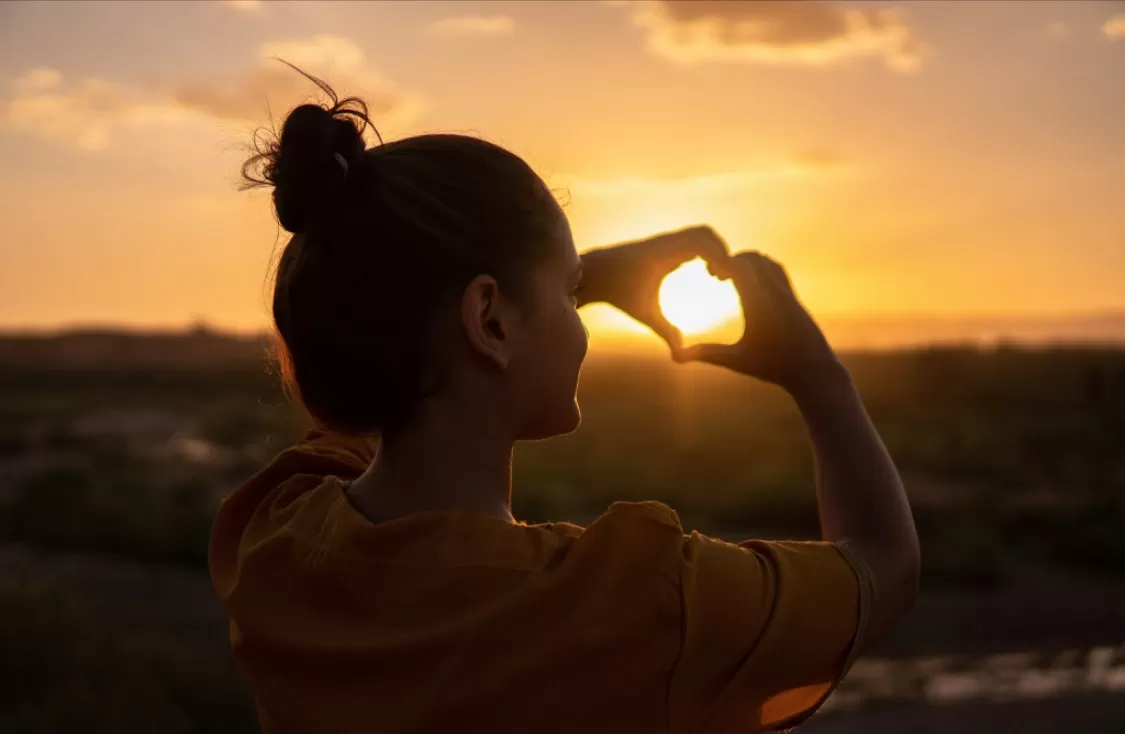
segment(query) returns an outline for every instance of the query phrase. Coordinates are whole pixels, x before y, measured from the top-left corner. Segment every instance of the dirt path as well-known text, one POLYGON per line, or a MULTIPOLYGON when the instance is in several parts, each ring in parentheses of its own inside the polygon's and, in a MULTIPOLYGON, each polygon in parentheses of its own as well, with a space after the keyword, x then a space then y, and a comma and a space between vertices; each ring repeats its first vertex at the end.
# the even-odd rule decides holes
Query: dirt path
POLYGON ((1125 643, 1125 579, 1091 576, 1049 568, 1026 565, 1009 570, 1009 584, 999 589, 924 591, 914 608, 888 638, 871 651, 872 655, 890 657, 947 654, 982 654, 1028 651, 1054 652, 1066 649, 1125 643))
POLYGON ((1008 732, 1027 734, 1120 734, 1125 731, 1125 696, 1106 696, 1070 698, 1030 702, 965 704, 947 707, 936 707, 919 704, 903 704, 876 706, 857 712, 820 714, 798 730, 803 734, 1001 734, 1008 732))

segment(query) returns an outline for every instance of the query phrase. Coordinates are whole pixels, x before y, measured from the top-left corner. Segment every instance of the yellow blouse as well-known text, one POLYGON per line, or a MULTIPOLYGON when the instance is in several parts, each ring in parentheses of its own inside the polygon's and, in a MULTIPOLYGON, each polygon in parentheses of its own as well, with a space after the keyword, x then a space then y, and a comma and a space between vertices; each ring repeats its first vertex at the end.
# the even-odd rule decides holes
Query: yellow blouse
POLYGON ((312 433, 223 500, 213 528, 208 556, 214 586, 229 615, 232 647, 255 697, 264 733, 585 732, 748 732, 791 727, 811 715, 850 666, 864 629, 873 591, 868 569, 843 547, 827 543, 750 541, 737 545, 682 531, 676 512, 657 502, 616 503, 586 529, 570 524, 525 525, 464 511, 426 512, 375 525, 357 512, 344 493, 344 482, 362 473, 374 456, 374 442, 312 433))

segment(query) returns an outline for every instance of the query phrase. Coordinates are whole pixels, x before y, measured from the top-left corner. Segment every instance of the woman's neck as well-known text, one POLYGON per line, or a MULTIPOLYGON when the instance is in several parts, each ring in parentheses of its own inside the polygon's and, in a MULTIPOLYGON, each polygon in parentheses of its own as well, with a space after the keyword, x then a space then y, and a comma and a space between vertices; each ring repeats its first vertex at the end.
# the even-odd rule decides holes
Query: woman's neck
POLYGON ((466 510, 514 521, 511 511, 511 466, 513 441, 494 427, 482 423, 478 414, 473 421, 463 412, 435 409, 417 417, 409 427, 384 437, 380 444, 376 458, 365 472, 348 487, 347 493, 355 507, 373 522, 383 522, 419 512, 449 510, 466 510))

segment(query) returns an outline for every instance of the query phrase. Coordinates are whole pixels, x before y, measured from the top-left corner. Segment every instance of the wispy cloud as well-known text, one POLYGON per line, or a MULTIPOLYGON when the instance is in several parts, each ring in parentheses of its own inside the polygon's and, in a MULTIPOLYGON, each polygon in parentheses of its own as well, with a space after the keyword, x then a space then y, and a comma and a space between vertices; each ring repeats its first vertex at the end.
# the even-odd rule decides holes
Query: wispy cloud
POLYGON ((0 106, 0 121, 11 128, 32 132, 44 138, 67 143, 89 152, 108 148, 112 132, 116 129, 165 123, 179 123, 187 121, 191 116, 189 112, 164 100, 147 98, 139 92, 96 77, 68 82, 57 69, 37 68, 28 71, 11 83, 13 95, 0 106))
POLYGON ((515 21, 509 16, 501 14, 494 15, 465 15, 448 17, 437 20, 428 25, 426 30, 433 35, 447 37, 460 36, 504 36, 513 34, 515 30, 515 21))
POLYGON ((929 48, 918 39, 901 10, 896 8, 851 8, 827 2, 779 0, 762 0, 758 2, 723 2, 719 0, 637 0, 630 4, 633 22, 647 33, 648 48, 654 53, 677 63, 692 64, 711 62, 780 64, 822 66, 860 57, 879 57, 890 69, 905 73, 917 70, 929 48))
POLYGON ((261 45, 259 65, 231 77, 194 80, 173 85, 169 89, 172 99, 182 106, 201 111, 217 118, 238 121, 260 121, 269 110, 284 110, 309 100, 316 91, 306 79, 275 59, 283 59, 311 73, 322 76, 342 95, 358 95, 366 101, 375 119, 411 117, 419 111, 420 100, 417 96, 403 91, 370 65, 363 50, 351 40, 340 36, 322 35, 309 39, 279 40, 261 45))
POLYGON ((224 4, 228 7, 236 11, 244 13, 252 13, 261 12, 265 6, 262 0, 224 0, 224 4))
POLYGON ((14 85, 17 90, 28 93, 42 92, 58 88, 63 82, 62 74, 57 70, 50 68, 40 67, 30 69, 14 81, 14 85))
POLYGON ((805 172, 823 172, 840 170, 849 166, 849 159, 839 152, 828 148, 807 148, 794 151, 789 157, 789 163, 797 170, 805 172))
POLYGON ((686 190, 701 194, 712 194, 789 177, 819 175, 851 168, 849 162, 840 153, 827 149, 815 148, 795 151, 787 155, 736 170, 681 177, 667 178, 640 176, 628 176, 607 178, 591 177, 578 174, 557 174, 557 182, 572 194, 594 197, 644 197, 659 192, 686 190))
POLYGON ((1060 41, 1067 40, 1071 35, 1071 28, 1066 22, 1060 21, 1056 21, 1046 25, 1046 32, 1053 40, 1060 41))
POLYGON ((9 83, 9 94, 0 103, 0 123, 94 152, 110 146, 115 131, 125 127, 170 124, 230 122, 249 125, 265 121, 271 110, 276 114, 315 97, 317 90, 308 80, 275 59, 280 57, 330 81, 339 93, 364 97, 376 123, 402 124, 420 112, 421 98, 398 87, 369 65, 363 50, 348 38, 328 35, 305 39, 271 41, 261 45, 258 63, 233 75, 141 86, 95 78, 68 80, 56 69, 34 67, 9 83))
POLYGON ((1109 39, 1113 40, 1125 38, 1125 13, 1121 13, 1108 18, 1105 22, 1102 27, 1103 34, 1109 39))

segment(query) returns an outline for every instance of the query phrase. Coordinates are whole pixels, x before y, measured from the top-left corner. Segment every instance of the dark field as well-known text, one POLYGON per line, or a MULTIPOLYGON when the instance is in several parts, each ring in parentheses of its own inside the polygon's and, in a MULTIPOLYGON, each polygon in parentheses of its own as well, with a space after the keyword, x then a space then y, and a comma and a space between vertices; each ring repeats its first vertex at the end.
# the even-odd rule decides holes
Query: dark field
MULTIPOLYGON (((255 730, 252 707, 227 651, 225 623, 206 578, 205 555, 211 514, 221 496, 299 435, 305 423, 281 395, 259 341, 200 334, 139 337, 106 334, 0 339, 0 652, 7 684, 0 693, 0 732, 174 732, 255 730)), ((807 731, 995 731, 1001 723, 1025 731, 1125 732, 1125 350, 1106 348, 949 347, 847 355, 845 360, 907 482, 923 541, 924 597, 898 632, 857 665, 825 713, 807 731)), ((813 537, 816 532, 812 455, 799 416, 784 392, 713 368, 676 365, 658 357, 598 357, 596 346, 581 379, 582 427, 573 435, 517 449, 515 503, 520 519, 589 521, 615 499, 660 499, 677 508, 686 526, 722 536, 813 537)))

